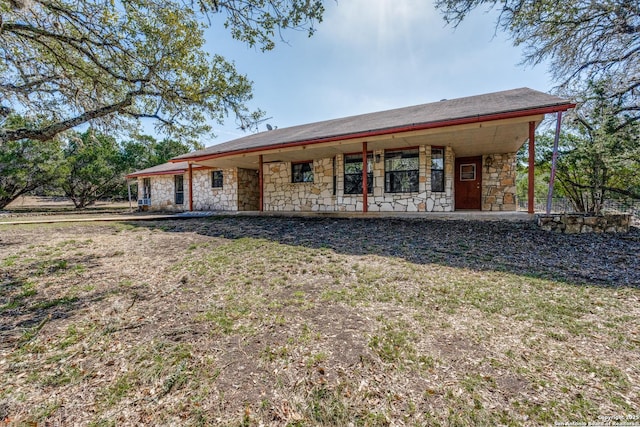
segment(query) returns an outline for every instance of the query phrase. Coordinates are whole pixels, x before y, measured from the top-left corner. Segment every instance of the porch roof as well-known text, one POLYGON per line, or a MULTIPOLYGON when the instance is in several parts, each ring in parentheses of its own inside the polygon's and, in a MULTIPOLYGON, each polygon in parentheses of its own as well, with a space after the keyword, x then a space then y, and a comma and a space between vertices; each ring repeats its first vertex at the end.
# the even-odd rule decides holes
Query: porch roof
MULTIPOLYGON (((527 88, 520 88, 505 91, 473 96, 342 118, 262 132, 212 146, 174 158, 172 162, 205 162, 212 165, 215 158, 220 161, 233 155, 237 163, 247 168, 250 158, 240 159, 238 155, 246 156, 248 152, 253 154, 251 163, 255 163, 254 156, 260 153, 277 152, 282 154, 284 148, 292 147, 305 148, 318 148, 338 143, 355 142, 360 139, 370 141, 374 138, 390 140, 398 136, 411 135, 413 139, 405 139, 406 145, 416 141, 416 136, 424 135, 429 130, 440 129, 440 132, 453 132, 464 130, 461 126, 473 124, 474 129, 481 128, 483 123, 490 122, 485 128, 493 126, 513 125, 509 128, 503 126, 501 138, 509 140, 510 150, 523 144, 527 136, 527 128, 522 118, 539 123, 546 113, 565 111, 576 105, 567 100, 527 88), (522 124, 516 132, 514 124, 522 124)), ((457 144, 456 150, 463 146, 465 141, 475 141, 485 140, 484 144, 495 143, 500 136, 496 128, 482 133, 467 134, 457 144)), ((439 145, 444 139, 435 138, 433 145, 439 145)), ((346 146, 337 152, 346 152, 352 148, 346 146)), ((378 144, 378 148, 385 148, 385 144, 378 144)), ((331 150, 321 150, 328 154, 331 150)))
MULTIPOLYGON (((169 162, 134 172, 125 176, 127 179, 131 179, 141 177, 160 175, 177 175, 185 173, 188 169, 190 163, 186 161, 180 162, 169 162)), ((192 167, 194 170, 199 169, 206 168, 206 166, 199 165, 193 164, 192 167)))

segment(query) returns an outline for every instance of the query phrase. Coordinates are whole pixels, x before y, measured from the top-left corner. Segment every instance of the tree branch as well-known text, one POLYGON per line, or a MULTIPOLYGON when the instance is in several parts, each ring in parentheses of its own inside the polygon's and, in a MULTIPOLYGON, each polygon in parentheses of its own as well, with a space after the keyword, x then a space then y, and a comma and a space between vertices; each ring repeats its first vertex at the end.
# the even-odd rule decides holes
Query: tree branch
POLYGON ((93 110, 84 113, 75 117, 38 129, 23 128, 12 130, 4 130, 0 129, 0 143, 25 139, 32 139, 41 141, 45 141, 49 140, 59 133, 65 131, 88 121, 106 116, 113 113, 118 112, 132 104, 134 95, 140 95, 140 92, 129 92, 122 101, 93 110))

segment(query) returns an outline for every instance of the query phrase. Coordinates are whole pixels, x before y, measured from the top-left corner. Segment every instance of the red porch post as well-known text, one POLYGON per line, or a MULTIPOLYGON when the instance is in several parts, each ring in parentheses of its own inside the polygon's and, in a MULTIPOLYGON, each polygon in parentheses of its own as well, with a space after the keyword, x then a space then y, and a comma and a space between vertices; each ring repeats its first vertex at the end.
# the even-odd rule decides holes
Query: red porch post
POLYGON ((365 140, 363 143, 363 159, 362 166, 363 164, 362 177, 363 199, 363 213, 368 212, 368 191, 367 193, 368 185, 368 170, 367 147, 367 143, 365 140))
POLYGON ((188 165, 189 186, 189 210, 193 212, 193 173, 192 164, 190 161, 188 165))
POLYGON ((264 198, 263 187, 263 155, 259 155, 259 211, 263 212, 263 202, 264 198))
POLYGON ((534 176, 535 168, 535 122, 529 122, 529 127, 528 166, 528 214, 534 214, 535 192, 535 174, 534 176))

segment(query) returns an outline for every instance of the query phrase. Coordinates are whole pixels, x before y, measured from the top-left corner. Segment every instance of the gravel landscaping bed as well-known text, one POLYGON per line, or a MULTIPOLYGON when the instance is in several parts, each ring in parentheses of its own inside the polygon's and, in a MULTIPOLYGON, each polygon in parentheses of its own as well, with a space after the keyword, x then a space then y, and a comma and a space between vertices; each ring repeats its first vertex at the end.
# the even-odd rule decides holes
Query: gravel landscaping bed
POLYGON ((433 263, 479 270, 494 270, 564 281, 568 283, 619 286, 640 286, 640 228, 634 226, 627 234, 599 234, 563 235, 543 231, 529 222, 406 219, 338 219, 316 218, 242 217, 217 217, 210 221, 168 221, 158 225, 164 230, 197 232, 201 234, 235 239, 245 237, 264 238, 282 243, 317 248, 327 247, 339 253, 360 255, 369 254, 397 257, 419 264, 433 263))

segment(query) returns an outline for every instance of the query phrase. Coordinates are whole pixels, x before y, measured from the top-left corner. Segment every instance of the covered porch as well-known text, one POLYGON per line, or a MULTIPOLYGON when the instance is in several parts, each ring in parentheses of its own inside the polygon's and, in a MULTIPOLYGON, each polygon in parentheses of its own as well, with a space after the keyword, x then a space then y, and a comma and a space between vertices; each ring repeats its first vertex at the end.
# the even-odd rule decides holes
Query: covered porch
POLYGON ((258 211, 313 212, 451 212, 464 210, 479 211, 515 211, 516 151, 529 140, 529 207, 532 214, 535 141, 535 130, 547 114, 559 113, 575 106, 568 101, 526 88, 456 99, 262 132, 178 157, 172 161, 188 163, 190 167, 232 168, 255 171, 259 193, 258 211))
MULTIPOLYGON (((466 210, 479 211, 515 211, 515 152, 528 140, 532 141, 530 148, 535 149, 535 130, 544 118, 544 113, 520 117, 516 117, 416 129, 396 130, 388 133, 359 135, 323 141, 312 141, 280 147, 246 150, 242 152, 208 156, 189 163, 195 167, 255 169, 260 196, 258 211, 361 212, 449 212, 466 210), (413 149, 417 154, 417 186, 398 193, 388 191, 389 155, 396 152, 410 153, 413 149), (348 191, 345 173, 355 157, 361 175, 358 194, 348 191), (309 163, 312 181, 296 182, 293 176, 295 165, 309 163), (433 181, 438 178, 438 167, 442 168, 443 183, 439 188, 433 181), (362 188, 370 188, 363 195, 362 188)), ((531 178, 535 171, 530 167, 531 178)))

